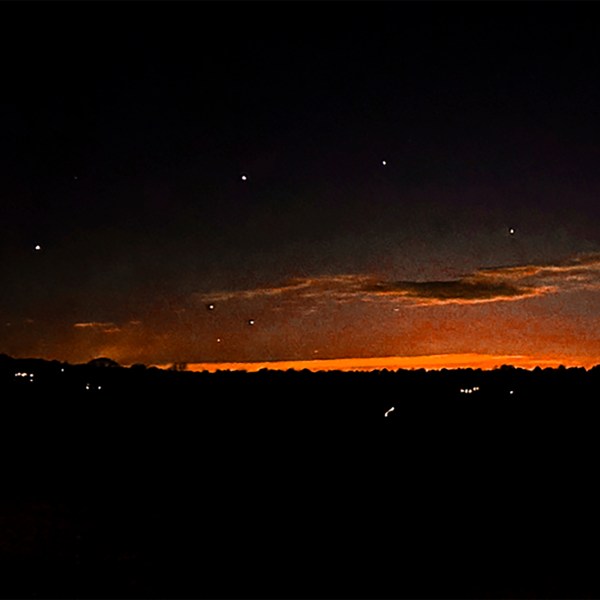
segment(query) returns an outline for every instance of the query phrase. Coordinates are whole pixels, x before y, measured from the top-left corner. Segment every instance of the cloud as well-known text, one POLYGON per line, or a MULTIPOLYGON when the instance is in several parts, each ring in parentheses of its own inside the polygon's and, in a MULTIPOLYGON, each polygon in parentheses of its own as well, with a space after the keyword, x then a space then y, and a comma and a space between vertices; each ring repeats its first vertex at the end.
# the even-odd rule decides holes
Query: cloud
POLYGON ((79 323, 75 323, 73 327, 80 329, 89 329, 95 331, 100 331, 103 333, 116 333, 122 331, 118 326, 111 322, 81 322, 79 323))
POLYGON ((196 294, 195 298, 201 301, 221 302, 233 300, 246 300, 276 297, 295 299, 324 299, 374 301, 384 299, 399 300, 411 305, 422 306, 450 304, 476 304, 503 301, 514 301, 572 290, 600 290, 600 253, 579 256, 553 264, 534 264, 480 269, 456 279, 443 281, 399 281, 383 280, 366 274, 348 274, 310 278, 298 278, 289 280, 279 285, 245 290, 224 291, 211 294, 196 294))
POLYGON ((507 279, 524 279, 528 277, 561 278, 568 280, 570 278, 584 279, 598 283, 600 282, 600 253, 591 253, 577 256, 555 264, 537 264, 507 267, 500 267, 488 269, 484 269, 479 272, 483 277, 490 277, 501 276, 507 279))
POLYGON ((363 289, 365 292, 381 296, 393 296, 418 301, 423 304, 464 303, 477 303, 504 300, 516 300, 539 295, 553 291, 547 286, 539 287, 527 285, 517 285, 507 281, 491 281, 475 276, 456 280, 413 282, 408 281, 388 282, 378 282, 363 289))

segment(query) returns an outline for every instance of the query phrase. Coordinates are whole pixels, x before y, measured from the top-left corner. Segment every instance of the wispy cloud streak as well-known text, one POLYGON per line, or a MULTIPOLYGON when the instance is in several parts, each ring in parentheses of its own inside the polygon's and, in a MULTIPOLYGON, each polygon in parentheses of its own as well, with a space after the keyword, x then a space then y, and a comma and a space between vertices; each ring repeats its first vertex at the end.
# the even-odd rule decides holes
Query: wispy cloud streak
POLYGON ((211 294, 198 294, 194 297, 201 301, 223 302, 233 300, 246 300, 279 297, 302 299, 326 299, 372 301, 380 299, 395 299, 417 306, 453 304, 474 304, 504 301, 515 301, 573 290, 600 290, 600 253, 579 256, 556 264, 535 264, 481 269, 453 280, 431 281, 383 280, 369 275, 355 274, 293 279, 276 286, 233 291, 224 291, 211 294))
POLYGON ((121 331, 121 330, 118 326, 111 322, 80 322, 73 325, 76 329, 85 329, 93 331, 100 331, 103 333, 117 333, 121 331))

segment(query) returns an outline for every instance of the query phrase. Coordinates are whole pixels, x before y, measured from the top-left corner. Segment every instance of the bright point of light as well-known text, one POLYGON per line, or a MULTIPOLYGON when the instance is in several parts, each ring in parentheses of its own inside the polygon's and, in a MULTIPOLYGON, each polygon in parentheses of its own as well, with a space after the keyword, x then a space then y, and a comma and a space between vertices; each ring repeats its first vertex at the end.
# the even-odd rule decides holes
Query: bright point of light
POLYGON ((241 180, 243 181, 247 181, 247 176, 244 174, 241 175, 241 180))
POLYGON ((382 163, 380 163, 384 166, 388 165, 387 164, 387 161, 386 160, 382 160, 382 163))
POLYGON ((210 310, 214 310, 215 306, 215 305, 211 303, 207 305, 207 309, 210 310))
POLYGON ((515 392, 512 390, 510 390, 509 393, 511 395, 515 392))
POLYGON ((255 324, 255 320, 253 319, 249 319, 248 322, 249 325, 252 326, 255 324))
POLYGON ((387 411, 386 412, 384 416, 387 417, 389 413, 390 413, 396 409, 393 407, 392 407, 387 411))
POLYGON ((219 344, 221 342, 221 338, 217 338, 216 342, 217 341, 219 344))
POLYGON ((41 250, 41 246, 40 245, 36 245, 34 249, 37 251, 40 251, 41 250))
POLYGON ((514 235, 515 233, 515 229, 510 227, 508 231, 510 235, 514 235))

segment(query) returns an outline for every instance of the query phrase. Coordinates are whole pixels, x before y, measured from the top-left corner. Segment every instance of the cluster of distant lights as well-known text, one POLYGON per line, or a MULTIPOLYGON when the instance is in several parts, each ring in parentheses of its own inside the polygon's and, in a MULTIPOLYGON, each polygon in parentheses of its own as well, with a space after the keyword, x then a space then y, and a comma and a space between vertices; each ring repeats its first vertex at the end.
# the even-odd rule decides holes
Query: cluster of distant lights
POLYGON ((21 372, 17 372, 14 374, 16 378, 25 379, 30 378, 28 379, 30 383, 33 383, 35 374, 33 373, 21 372))
MULTIPOLYGON (((477 392, 481 390, 479 386, 473 386, 475 387, 467 388, 462 388, 460 389, 460 393, 465 394, 472 394, 477 392)), ((396 408, 392 406, 391 408, 387 410, 384 414, 384 417, 388 417, 395 409, 396 408)), ((514 390, 509 390, 509 395, 513 395, 514 394, 514 390)))
MULTIPOLYGON (((460 393, 465 394, 471 394, 480 391, 480 387, 476 386, 475 387, 469 388, 462 388, 460 389, 460 393)), ((514 390, 509 390, 509 395, 514 395, 514 390)))
POLYGON ((474 387, 470 388, 462 388, 460 389, 460 393, 467 394, 471 394, 479 391, 480 389, 479 385, 474 387))

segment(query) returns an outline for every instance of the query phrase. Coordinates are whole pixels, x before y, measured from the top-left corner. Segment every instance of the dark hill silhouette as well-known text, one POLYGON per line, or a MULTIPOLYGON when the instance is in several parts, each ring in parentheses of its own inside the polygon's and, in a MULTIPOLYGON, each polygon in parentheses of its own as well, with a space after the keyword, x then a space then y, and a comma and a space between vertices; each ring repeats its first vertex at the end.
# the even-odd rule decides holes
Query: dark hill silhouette
POLYGON ((0 356, 0 420, 2 424, 3 498, 0 507, 0 561, 3 597, 99 598, 262 598, 599 597, 595 540, 600 532, 595 486, 600 368, 524 370, 506 366, 490 372, 477 370, 338 372, 279 371, 199 373, 134 366, 106 368, 0 356))
POLYGON ((105 357, 99 357, 89 361, 87 364, 88 366, 104 368, 111 368, 120 367, 119 363, 109 358, 105 357))

